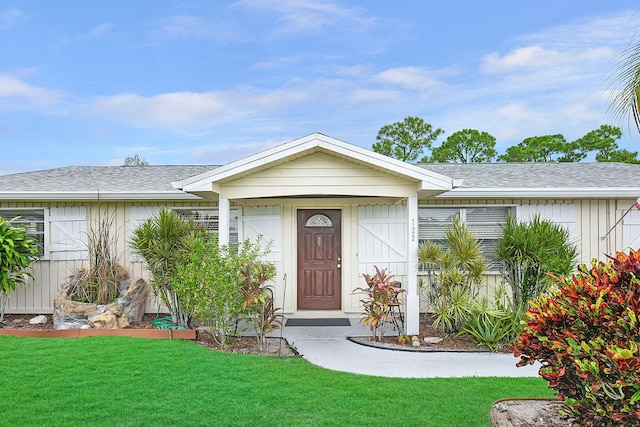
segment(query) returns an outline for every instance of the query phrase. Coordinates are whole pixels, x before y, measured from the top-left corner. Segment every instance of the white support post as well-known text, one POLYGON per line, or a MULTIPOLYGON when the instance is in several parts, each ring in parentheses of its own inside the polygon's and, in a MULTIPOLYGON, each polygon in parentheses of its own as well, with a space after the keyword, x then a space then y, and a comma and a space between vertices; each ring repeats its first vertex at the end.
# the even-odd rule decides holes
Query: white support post
POLYGON ((218 206, 219 210, 219 228, 218 232, 219 244, 220 246, 229 244, 229 240, 230 236, 229 234, 230 220, 230 204, 229 199, 219 194, 219 202, 218 206))
POLYGON ((418 235, 418 200, 416 195, 408 197, 407 201, 408 217, 408 243, 407 260, 408 264, 407 269, 407 275, 408 281, 407 285, 405 325, 405 333, 409 335, 415 335, 419 333, 419 319, 420 315, 418 281, 417 273, 418 255, 419 240, 418 235))

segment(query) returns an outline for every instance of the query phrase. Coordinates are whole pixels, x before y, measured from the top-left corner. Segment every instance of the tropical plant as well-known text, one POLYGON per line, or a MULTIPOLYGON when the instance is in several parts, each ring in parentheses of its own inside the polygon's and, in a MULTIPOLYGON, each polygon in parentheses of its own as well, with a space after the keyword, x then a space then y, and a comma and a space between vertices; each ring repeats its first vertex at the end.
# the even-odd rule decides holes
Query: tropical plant
POLYGON ((39 253, 38 242, 23 229, 12 225, 13 220, 8 221, 0 217, 0 322, 4 321, 4 314, 9 293, 15 290, 17 285, 25 284, 27 280, 32 275, 28 269, 33 261, 38 257, 39 253))
POLYGON ((530 309, 526 312, 524 330, 512 348, 520 359, 518 366, 541 363, 540 375, 565 403, 580 425, 589 426, 623 426, 640 425, 640 286, 640 252, 631 250, 629 254, 619 252, 607 262, 592 261, 591 265, 580 265, 573 277, 553 276, 559 286, 531 303, 530 309))
POLYGON ((281 316, 275 313, 281 309, 274 307, 273 291, 265 285, 275 277, 276 271, 274 264, 257 261, 270 250, 268 246, 264 251, 260 251, 260 237, 256 244, 252 245, 248 240, 244 242, 240 265, 241 271, 240 281, 242 292, 244 296, 243 307, 245 317, 248 323, 253 326, 258 348, 261 352, 266 349, 268 334, 278 329, 282 326, 281 316))
POLYGON ((611 82, 612 87, 619 84, 622 85, 620 89, 614 91, 610 108, 616 117, 631 119, 640 133, 640 42, 635 38, 621 54, 617 72, 611 82))
POLYGON ((144 259, 151 274, 150 286, 156 295, 160 297, 170 312, 174 325, 182 327, 190 327, 191 318, 187 312, 183 309, 179 296, 175 293, 172 282, 179 266, 186 264, 189 260, 190 254, 190 244, 197 235, 206 242, 209 235, 205 229, 192 221, 181 218, 177 213, 168 209, 162 209, 159 213, 140 225, 134 232, 130 244, 144 259))
POLYGON ((572 270, 577 257, 577 248, 571 241, 569 231, 549 220, 544 220, 537 214, 530 222, 518 221, 512 216, 507 217, 507 221, 502 227, 502 233, 497 243, 496 253, 497 259, 503 263, 502 280, 512 288, 514 306, 524 309, 529 301, 537 297, 551 286, 552 280, 547 273, 550 272, 561 275, 568 275, 572 270))
POLYGON ((425 122, 422 118, 409 116, 402 121, 383 126, 379 131, 375 143, 371 146, 375 152, 389 156, 400 160, 409 162, 416 161, 421 153, 425 150, 430 150, 433 143, 444 131, 438 128, 434 129, 432 125, 425 122))
POLYGON ((494 289, 492 301, 485 295, 475 301, 472 305, 470 316, 464 323, 461 333, 470 335, 478 344, 486 346, 493 350, 495 350, 507 345, 518 337, 522 329, 520 323, 523 316, 523 311, 515 307, 505 286, 501 284, 494 289))
POLYGON ((432 241, 427 241, 421 244, 418 249, 418 267, 424 274, 421 284, 422 291, 426 296, 427 302, 435 315, 434 325, 439 326, 447 333, 456 333, 460 331, 464 323, 470 316, 473 302, 477 296, 480 287, 483 281, 482 273, 486 270, 487 262, 481 251, 479 243, 466 224, 456 217, 451 227, 445 231, 446 243, 443 247, 432 241))
MULTIPOLYGON (((381 269, 374 265, 375 273, 373 276, 366 274, 362 275, 368 287, 359 287, 354 289, 354 293, 359 293, 365 295, 361 302, 364 312, 361 318, 362 322, 370 327, 372 341, 377 341, 382 340, 384 333, 384 328, 385 322, 396 324, 393 309, 400 306, 402 302, 398 296, 405 291, 399 287, 399 282, 395 280, 394 275, 388 273, 386 269, 381 269)), ((404 335, 403 331, 398 331, 400 335, 404 335)))

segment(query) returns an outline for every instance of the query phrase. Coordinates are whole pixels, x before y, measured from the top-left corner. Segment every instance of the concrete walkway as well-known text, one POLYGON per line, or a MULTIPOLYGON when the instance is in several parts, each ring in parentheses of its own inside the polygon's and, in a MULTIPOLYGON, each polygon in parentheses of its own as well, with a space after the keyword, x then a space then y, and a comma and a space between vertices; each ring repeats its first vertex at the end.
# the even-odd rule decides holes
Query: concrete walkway
POLYGON ((284 326, 281 334, 294 346, 303 357, 311 363, 328 369, 374 376, 416 378, 487 376, 498 377, 537 377, 539 366, 515 367, 517 360, 512 354, 484 353, 456 353, 396 351, 365 346, 347 340, 346 336, 369 336, 369 329, 361 324, 358 318, 350 318, 351 327, 324 326, 302 327, 284 326))

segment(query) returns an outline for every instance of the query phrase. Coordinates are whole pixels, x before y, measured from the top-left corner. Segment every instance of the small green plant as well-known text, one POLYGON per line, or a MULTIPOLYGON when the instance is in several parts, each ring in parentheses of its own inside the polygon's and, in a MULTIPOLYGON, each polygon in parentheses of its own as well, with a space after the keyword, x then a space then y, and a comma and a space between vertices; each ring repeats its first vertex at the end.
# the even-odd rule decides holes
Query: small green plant
MULTIPOLYGON (((381 340, 384 335, 384 326, 385 322, 393 322, 394 319, 393 308, 401 304, 399 296, 404 290, 400 288, 393 275, 389 274, 385 268, 381 270, 375 265, 375 275, 363 274, 367 287, 360 287, 355 289, 353 293, 358 293, 366 295, 361 301, 364 311, 361 321, 370 327, 372 335, 372 340, 376 341, 381 340)), ((402 335, 402 330, 398 332, 402 335)))
POLYGON ((518 337, 522 329, 520 323, 523 316, 522 310, 515 307, 504 285, 499 285, 494 291, 492 301, 486 296, 482 296, 473 303, 470 315, 464 324, 460 334, 467 334, 471 336, 477 344, 483 345, 493 350, 506 346, 518 337))
POLYGON ((479 288, 483 280, 482 274, 486 269, 487 263, 482 253, 478 242, 469 229, 458 217, 446 232, 446 249, 431 241, 424 242, 419 247, 418 251, 419 267, 425 274, 424 279, 421 283, 429 305, 435 316, 434 325, 442 328, 445 333, 459 333, 466 320, 470 317, 474 301, 477 296, 479 288))
POLYGON ((567 275, 571 273, 577 257, 577 248, 571 243, 569 233, 565 228, 550 221, 541 219, 538 214, 529 222, 520 222, 511 216, 507 217, 507 222, 502 228, 502 234, 498 241, 496 252, 496 256, 503 264, 502 279, 512 288, 514 305, 525 309, 529 301, 536 298, 551 286, 553 280, 545 273, 550 272, 560 275, 567 275))
POLYGON ((0 217, 0 322, 4 321, 4 314, 9 293, 15 290, 17 285, 23 285, 31 275, 28 269, 33 261, 39 256, 39 250, 37 240, 26 233, 24 229, 12 226, 12 221, 8 221, 0 217))
POLYGON ((640 325, 637 320, 640 315, 640 252, 631 250, 629 254, 619 252, 606 263, 594 260, 590 266, 580 265, 577 273, 570 278, 553 276, 559 287, 531 302, 524 319, 525 323, 522 333, 513 346, 520 359, 518 366, 532 364, 536 361, 541 362, 540 374, 564 401, 581 426, 628 426, 640 424, 640 325))

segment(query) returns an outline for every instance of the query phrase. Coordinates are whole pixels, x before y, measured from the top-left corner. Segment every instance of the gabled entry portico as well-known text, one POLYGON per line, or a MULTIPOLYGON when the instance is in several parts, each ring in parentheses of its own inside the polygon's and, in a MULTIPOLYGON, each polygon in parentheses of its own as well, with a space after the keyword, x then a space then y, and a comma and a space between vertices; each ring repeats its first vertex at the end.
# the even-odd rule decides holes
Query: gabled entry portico
POLYGON ((220 226, 219 238, 222 243, 228 242, 229 210, 240 209, 240 239, 254 238, 259 234, 273 243, 276 249, 270 261, 276 264, 278 276, 274 284, 276 304, 288 314, 294 314, 299 310, 337 310, 355 315, 360 312, 358 297, 352 294, 354 288, 362 286, 362 273, 373 273, 372 265, 388 269, 399 277, 406 292, 406 333, 417 333, 419 325, 419 303, 416 268, 418 243, 417 230, 418 196, 429 197, 453 189, 453 179, 320 134, 314 134, 276 147, 178 183, 173 183, 175 187, 218 203, 220 226), (285 290, 285 274, 288 285, 285 290))

